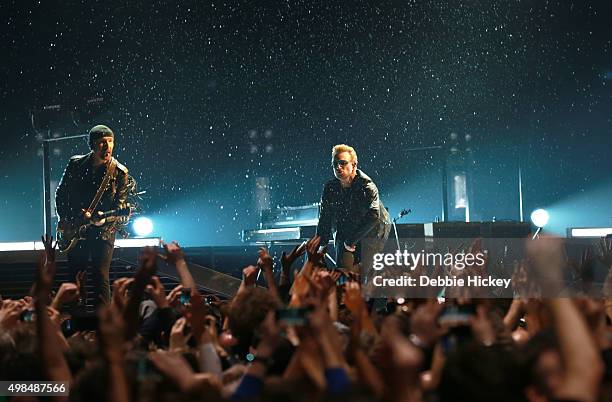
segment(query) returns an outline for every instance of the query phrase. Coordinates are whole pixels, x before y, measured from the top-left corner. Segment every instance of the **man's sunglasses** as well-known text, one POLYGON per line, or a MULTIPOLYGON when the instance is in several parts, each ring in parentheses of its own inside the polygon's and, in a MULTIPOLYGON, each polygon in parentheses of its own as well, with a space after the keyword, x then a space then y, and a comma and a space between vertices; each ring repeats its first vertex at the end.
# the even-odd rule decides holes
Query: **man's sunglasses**
POLYGON ((349 164, 350 162, 346 160, 333 160, 332 163, 333 166, 336 167, 339 165, 343 167, 349 164))

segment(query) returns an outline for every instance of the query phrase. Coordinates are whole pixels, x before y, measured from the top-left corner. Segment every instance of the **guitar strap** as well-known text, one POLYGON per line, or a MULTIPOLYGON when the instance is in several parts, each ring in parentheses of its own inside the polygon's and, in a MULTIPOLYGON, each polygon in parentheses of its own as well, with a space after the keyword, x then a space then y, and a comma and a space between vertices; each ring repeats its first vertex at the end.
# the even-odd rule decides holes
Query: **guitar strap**
POLYGON ((102 196, 107 188, 109 183, 111 179, 114 174, 117 164, 116 160, 113 157, 107 166, 106 173, 98 190, 87 211, 93 212, 97 206, 100 201, 102 196))

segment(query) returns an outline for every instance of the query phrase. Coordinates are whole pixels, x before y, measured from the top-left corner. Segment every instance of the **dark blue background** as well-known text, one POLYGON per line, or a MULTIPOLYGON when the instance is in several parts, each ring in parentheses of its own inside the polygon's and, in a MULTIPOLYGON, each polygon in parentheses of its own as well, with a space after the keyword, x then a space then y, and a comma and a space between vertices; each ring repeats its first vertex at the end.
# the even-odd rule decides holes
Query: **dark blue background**
MULTIPOLYGON (((298 205, 318 201, 323 183, 331 177, 330 152, 332 144, 346 141, 357 149, 362 169, 375 179, 393 216, 404 206, 414 209, 407 222, 428 222, 440 215, 440 166, 447 152, 407 152, 408 148, 436 145, 450 146, 450 133, 473 138, 459 148, 470 148, 473 156, 466 159, 473 172, 472 219, 518 219, 517 170, 523 168, 525 211, 542 206, 551 209, 551 229, 561 232, 568 226, 612 226, 611 197, 612 29, 608 20, 612 12, 610 1, 416 1, 231 1, 221 2, 87 1, 3 2, 0 6, 2 21, 0 188, 0 241, 36 239, 42 229, 40 134, 33 131, 28 110, 48 104, 77 105, 92 97, 103 97, 106 106, 94 119, 68 117, 53 128, 52 136, 83 134, 95 122, 110 125, 117 135, 117 155, 148 193, 143 205, 156 224, 156 234, 191 245, 237 243, 240 230, 257 224, 254 199, 255 177, 270 177, 271 205, 298 205)), ((70 154, 87 152, 85 142, 74 141, 54 147, 53 176, 57 179, 70 154)))

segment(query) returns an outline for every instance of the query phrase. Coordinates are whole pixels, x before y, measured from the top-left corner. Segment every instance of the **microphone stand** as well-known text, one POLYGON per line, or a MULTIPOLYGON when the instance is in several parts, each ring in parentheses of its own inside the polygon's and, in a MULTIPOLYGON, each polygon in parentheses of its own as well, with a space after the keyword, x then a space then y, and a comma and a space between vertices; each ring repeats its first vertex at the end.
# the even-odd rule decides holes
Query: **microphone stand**
POLYGON ((87 138, 88 134, 81 135, 77 135, 55 138, 50 138, 50 130, 48 130, 46 138, 42 138, 43 158, 43 213, 44 233, 50 234, 52 233, 51 212, 51 194, 50 163, 50 143, 55 142, 78 138, 87 138))
POLYGON ((403 209, 394 219, 393 217, 392 223, 394 231, 395 238, 396 240, 397 250, 401 252, 398 234, 396 224, 397 221, 406 215, 407 215, 412 212, 411 209, 405 210, 407 209, 403 209))

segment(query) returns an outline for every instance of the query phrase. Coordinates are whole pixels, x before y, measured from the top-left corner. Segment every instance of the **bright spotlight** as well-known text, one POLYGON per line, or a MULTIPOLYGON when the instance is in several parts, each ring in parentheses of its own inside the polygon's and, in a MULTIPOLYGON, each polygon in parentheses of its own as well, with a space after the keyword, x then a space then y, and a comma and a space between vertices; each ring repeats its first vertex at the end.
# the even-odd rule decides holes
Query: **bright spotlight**
POLYGON ((153 225, 152 221, 148 218, 144 217, 138 217, 133 223, 133 228, 135 232, 138 236, 146 236, 150 234, 153 230, 153 225))
POLYGON ((531 220, 534 225, 539 228, 542 228, 548 223, 549 219, 549 215, 547 211, 543 209, 536 209, 538 210, 534 210, 531 214, 531 220))

